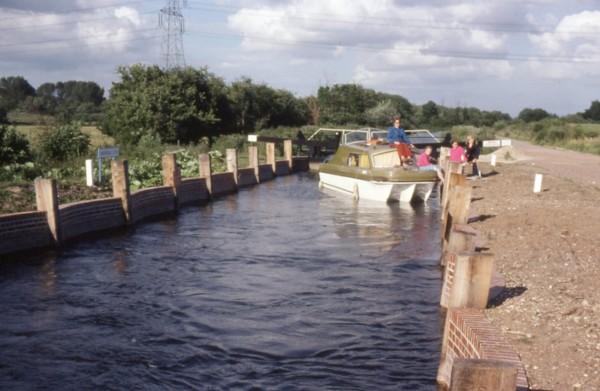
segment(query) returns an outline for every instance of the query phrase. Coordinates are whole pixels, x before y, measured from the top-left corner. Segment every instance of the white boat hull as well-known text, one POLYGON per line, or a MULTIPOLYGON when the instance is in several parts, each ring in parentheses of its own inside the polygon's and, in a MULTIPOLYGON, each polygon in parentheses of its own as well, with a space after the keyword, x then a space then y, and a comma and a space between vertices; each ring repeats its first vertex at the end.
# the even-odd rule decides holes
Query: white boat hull
POLYGON ((320 172, 319 175, 320 180, 319 187, 329 189, 350 195, 357 199, 365 199, 384 202, 391 201, 409 202, 416 200, 427 201, 433 189, 435 182, 394 182, 368 181, 344 176, 325 173, 320 172))

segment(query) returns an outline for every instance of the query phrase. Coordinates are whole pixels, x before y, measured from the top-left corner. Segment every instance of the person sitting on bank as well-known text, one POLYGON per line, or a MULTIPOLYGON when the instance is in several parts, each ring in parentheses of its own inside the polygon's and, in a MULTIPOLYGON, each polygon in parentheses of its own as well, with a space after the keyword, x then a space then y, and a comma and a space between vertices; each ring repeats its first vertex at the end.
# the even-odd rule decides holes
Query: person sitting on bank
POLYGON ((401 121, 401 116, 396 116, 393 120, 393 126, 388 128, 387 142, 392 146, 393 146, 397 149, 401 164, 402 165, 406 164, 410 160, 412 155, 411 150, 413 146, 410 140, 406 134, 403 128, 400 127, 401 121))
POLYGON ((418 156, 416 164, 420 171, 436 171, 437 175, 441 182, 443 182, 443 176, 440 167, 436 164, 433 163, 431 155, 432 151, 432 146, 426 146, 425 150, 418 156))
POLYGON ((460 146, 457 140, 453 140, 452 143, 452 148, 450 149, 449 160, 452 163, 464 163, 465 161, 465 152, 462 146, 460 146))
POLYGON ((472 170, 472 177, 479 177, 480 173, 478 169, 477 163, 480 153, 480 147, 475 137, 470 135, 467 138, 465 153, 466 161, 467 163, 471 164, 472 170))

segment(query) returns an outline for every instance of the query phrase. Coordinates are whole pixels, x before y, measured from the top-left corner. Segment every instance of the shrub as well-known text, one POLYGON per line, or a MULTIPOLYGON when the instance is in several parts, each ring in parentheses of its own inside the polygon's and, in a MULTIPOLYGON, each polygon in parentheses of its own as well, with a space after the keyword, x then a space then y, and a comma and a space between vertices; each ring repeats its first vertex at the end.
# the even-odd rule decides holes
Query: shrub
POLYGON ((30 161, 32 157, 29 142, 25 137, 17 133, 16 129, 7 125, 0 125, 0 165, 15 164, 13 163, 21 164, 30 161))
POLYGON ((64 161, 85 155, 88 151, 90 144, 90 139, 88 135, 82 133, 80 123, 76 123, 65 124, 51 129, 43 134, 40 139, 40 146, 42 154, 45 159, 57 161, 64 161))
POLYGON ((240 151, 245 150, 247 141, 247 135, 241 134, 230 134, 226 135, 222 135, 214 139, 210 149, 214 151, 219 151, 223 154, 225 154, 227 148, 234 148, 240 151))

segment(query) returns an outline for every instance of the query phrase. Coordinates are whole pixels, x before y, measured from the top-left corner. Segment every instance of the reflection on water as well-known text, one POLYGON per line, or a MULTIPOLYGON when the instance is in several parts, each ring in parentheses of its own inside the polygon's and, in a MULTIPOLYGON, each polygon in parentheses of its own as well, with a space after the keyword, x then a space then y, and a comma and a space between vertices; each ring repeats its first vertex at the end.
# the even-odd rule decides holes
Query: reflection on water
POLYGON ((126 259, 127 257, 126 252, 122 251, 117 251, 114 255, 113 265, 114 269, 117 273, 121 275, 125 273, 127 269, 127 263, 126 259))
POLYGON ((55 257, 23 259, 21 263, 0 266, 0 310, 4 316, 0 332, 0 389, 48 387, 52 389, 79 388, 83 384, 102 389, 249 389, 433 390, 439 351, 439 239, 436 200, 413 207, 401 204, 356 203, 346 196, 318 192, 315 180, 309 174, 278 179, 200 208, 185 208, 176 219, 143 224, 123 235, 74 244, 55 257))

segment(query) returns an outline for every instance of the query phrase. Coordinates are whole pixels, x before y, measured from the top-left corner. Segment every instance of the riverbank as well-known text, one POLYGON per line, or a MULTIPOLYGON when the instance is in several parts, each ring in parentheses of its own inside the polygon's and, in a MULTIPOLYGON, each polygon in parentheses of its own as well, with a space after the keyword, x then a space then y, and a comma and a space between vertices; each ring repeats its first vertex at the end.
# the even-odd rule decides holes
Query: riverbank
MULTIPOLYGON (((585 182, 545 165, 543 160, 533 159, 496 167, 497 174, 473 182, 474 189, 470 215, 481 217, 471 225, 481 232, 490 251, 495 254, 497 267, 506 279, 506 289, 486 311, 489 318, 505 335, 520 355, 525 366, 533 390, 600 390, 600 290, 596 289, 600 269, 597 252, 598 236, 600 229, 600 189, 591 182, 585 182), (544 173, 543 191, 537 195, 532 192, 534 173, 544 173)), ((587 166, 578 171, 580 175, 587 170, 598 172, 597 167, 587 166)), ((483 166, 483 173, 490 173, 491 166, 483 166)))

